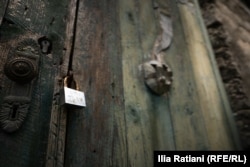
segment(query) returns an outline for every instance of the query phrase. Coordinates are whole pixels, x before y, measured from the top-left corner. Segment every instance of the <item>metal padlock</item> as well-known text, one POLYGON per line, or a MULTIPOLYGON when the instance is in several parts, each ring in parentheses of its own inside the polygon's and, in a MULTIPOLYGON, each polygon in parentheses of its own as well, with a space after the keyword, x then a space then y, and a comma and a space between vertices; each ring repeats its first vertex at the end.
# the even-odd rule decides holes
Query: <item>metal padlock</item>
POLYGON ((67 87, 67 81, 68 77, 65 77, 64 80, 64 86, 62 90, 60 92, 60 104, 63 105, 71 106, 86 107, 86 104, 84 92, 80 91, 79 92, 79 88, 77 84, 76 85, 76 89, 72 89, 67 87))

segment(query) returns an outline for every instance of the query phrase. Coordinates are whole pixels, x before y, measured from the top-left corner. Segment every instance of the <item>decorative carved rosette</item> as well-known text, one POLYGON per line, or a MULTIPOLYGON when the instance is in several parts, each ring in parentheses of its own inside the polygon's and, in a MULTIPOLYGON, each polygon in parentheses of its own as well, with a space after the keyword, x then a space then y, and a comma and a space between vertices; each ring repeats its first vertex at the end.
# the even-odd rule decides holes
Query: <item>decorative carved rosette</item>
POLYGON ((27 40, 20 42, 16 48, 12 51, 9 53, 11 54, 9 59, 6 63, 4 67, 4 71, 6 76, 11 80, 15 82, 21 83, 25 83, 29 82, 33 79, 35 78, 38 73, 38 69, 39 51, 39 47, 34 40, 30 39, 27 39, 27 40))
POLYGON ((153 60, 143 64, 143 68, 144 78, 145 83, 149 89, 153 92, 158 95, 161 95, 169 91, 172 83, 172 77, 173 75, 171 69, 165 64, 155 60, 153 60))
POLYGON ((25 83, 29 82, 36 76, 38 72, 37 67, 34 63, 34 62, 27 58, 23 57, 16 57, 8 61, 5 65, 4 70, 7 77, 12 80, 21 83, 25 83))

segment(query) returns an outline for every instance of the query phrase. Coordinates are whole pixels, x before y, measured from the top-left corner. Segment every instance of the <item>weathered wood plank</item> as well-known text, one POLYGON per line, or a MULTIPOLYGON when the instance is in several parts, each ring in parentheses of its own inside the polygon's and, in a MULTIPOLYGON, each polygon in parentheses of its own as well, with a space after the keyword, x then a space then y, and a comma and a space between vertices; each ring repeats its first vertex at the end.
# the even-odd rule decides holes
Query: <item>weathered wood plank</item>
MULTIPOLYGON (((15 47, 16 43, 23 39, 30 38, 34 39, 36 42, 40 37, 47 36, 52 42, 52 49, 51 53, 41 55, 39 71, 39 76, 35 84, 35 89, 32 96, 32 103, 30 107, 29 112, 21 129, 12 134, 8 134, 0 130, 0 144, 3 146, 0 151, 0 164, 4 166, 26 166, 45 166, 46 153, 48 137, 50 118, 52 103, 55 104, 58 100, 58 93, 53 94, 54 87, 59 87, 59 84, 57 80, 60 77, 59 68, 62 62, 64 50, 65 31, 66 27, 65 18, 68 12, 68 0, 60 1, 55 0, 51 1, 41 1, 25 0, 16 1, 10 0, 8 7, 4 16, 6 20, 1 26, 1 37, 0 41, 1 57, 6 57, 11 47, 15 47)), ((1 67, 1 76, 3 76, 2 65, 1 67)), ((1 84, 4 89, 5 84, 1 84)), ((56 123, 54 128, 58 128, 56 123)), ((57 134, 53 137, 57 138, 57 134)), ((1 93, 1 99, 3 94, 1 93)))
MULTIPOLYGON (((122 59, 118 58, 110 57, 115 52, 105 52, 107 40, 113 38, 104 38, 110 22, 104 18, 106 0, 104 3, 88 2, 84 2, 80 3, 78 20, 83 21, 77 23, 77 35, 73 65, 76 80, 82 84, 82 90, 86 90, 89 106, 83 110, 76 110, 69 114, 66 155, 66 165, 86 164, 94 166, 113 164, 136 166, 152 166, 153 149, 203 150, 216 149, 229 149, 234 147, 227 143, 230 139, 230 135, 220 139, 220 146, 215 141, 211 135, 212 131, 218 130, 215 126, 208 130, 207 115, 204 115, 204 99, 199 88, 201 76, 197 77, 195 69, 189 67, 194 66, 192 56, 193 53, 188 46, 186 42, 193 38, 187 34, 184 41, 183 38, 184 34, 187 30, 183 27, 183 15, 179 11, 174 1, 172 1, 171 6, 176 14, 173 18, 175 28, 173 44, 167 54, 166 61, 170 63, 174 72, 175 80, 172 91, 168 97, 158 97, 151 94, 145 86, 138 70, 138 65, 150 58, 145 55, 149 52, 157 34, 154 28, 146 26, 143 9, 150 9, 150 1, 120 1, 119 10, 121 34, 117 33, 116 35, 121 35, 122 59), (112 80, 110 75, 114 73, 113 69, 118 69, 115 73, 119 76, 116 82, 111 82, 113 86, 119 83, 118 93, 124 93, 124 109, 123 105, 122 96, 119 102, 123 106, 118 106, 110 100, 110 95, 103 89, 110 90, 109 85, 112 80), (113 149, 112 140, 107 136, 112 136, 113 132, 114 121, 118 126, 116 130, 118 137, 116 138, 119 142, 115 150, 118 154, 114 157, 110 157, 110 150, 113 149), (118 63, 122 61, 122 75, 120 67, 111 68, 114 62, 118 63), (119 162, 120 155, 125 155, 125 158, 119 162), (97 161, 97 154, 104 162, 97 161), (101 18, 106 21, 105 27, 100 19, 101 18), (108 104, 115 104, 111 110, 108 104), (106 102, 98 93, 107 98, 106 102), (122 113, 115 112, 117 108, 122 113), (118 113, 112 116, 112 112, 118 113), (109 157, 109 163, 105 160, 109 157), (121 81, 120 76, 124 76, 121 81), (145 35, 148 31, 149 36, 145 35), (102 101, 102 107, 99 106, 102 101), (104 150, 107 152, 104 156, 104 150), (122 148, 126 148, 121 152, 122 148)), ((222 127, 222 132, 228 128, 227 124, 220 124, 220 115, 215 115, 217 125, 222 127)), ((158 27, 150 23, 155 22, 150 15, 146 15, 151 26, 158 27)), ((217 100, 223 101, 219 95, 213 93, 209 95, 217 96, 217 100)), ((200 47, 195 39, 193 42, 198 49, 200 47)), ((117 24, 115 24, 113 33, 117 31, 117 24)), ((113 46, 119 54, 119 49, 114 44, 113 46)), ((197 24, 196 29, 201 29, 197 24)), ((212 71, 210 77, 214 77, 212 71)), ((223 112, 220 107, 216 108, 223 112)), ((211 68, 209 61, 207 65, 211 68)), ((211 87, 205 86, 207 90, 211 87)), ((118 38, 115 43, 119 43, 118 38)), ((151 13, 153 16, 153 9, 151 13)))
MULTIPOLYGON (((174 81, 170 94, 163 96, 157 96, 151 93, 146 87, 142 76, 138 69, 139 65, 150 59, 149 53, 151 52, 155 40, 160 31, 158 27, 159 20, 154 15, 154 7, 151 0, 130 0, 124 1, 106 0, 80 1, 77 8, 77 0, 51 1, 28 1, 11 2, 6 14, 6 22, 0 29, 3 36, 0 40, 0 51, 3 64, 12 45, 15 46, 18 41, 27 37, 37 39, 42 36, 47 36, 53 43, 53 49, 51 54, 43 54, 41 61, 41 69, 33 97, 32 105, 27 119, 23 128, 16 133, 10 135, 0 131, 0 143, 4 146, 0 151, 0 155, 8 155, 7 158, 0 156, 0 164, 7 166, 123 166, 153 166, 153 150, 192 150, 231 149, 235 148, 227 115, 227 104, 218 82, 218 77, 214 75, 213 64, 205 47, 208 41, 204 41, 199 19, 191 13, 196 11, 186 4, 177 5, 174 0, 170 3, 174 25, 174 38, 170 49, 165 54, 164 60, 171 66, 174 72, 174 81), (75 80, 86 95, 87 107, 83 109, 68 108, 66 114, 66 109, 59 106, 59 90, 62 85, 62 78, 69 70, 73 70, 75 80), (73 42, 73 34, 76 11, 77 15, 75 39, 73 42), (71 55, 73 58, 72 69, 68 67, 71 55), (65 135, 67 139, 65 144, 65 135)), ((0 74, 1 93, 0 100, 4 89, 3 69, 0 74)), ((158 0, 160 5, 164 5, 166 1, 158 0)))
POLYGON ((170 109, 173 128, 176 150, 207 150, 209 147, 203 119, 200 109, 200 104, 197 98, 197 94, 198 94, 192 68, 190 68, 191 64, 184 36, 184 30, 185 28, 182 24, 176 1, 171 1, 170 5, 173 23, 173 41, 167 53, 166 60, 170 65, 173 71, 173 85, 169 97, 170 109))
POLYGON ((191 67, 193 68, 195 82, 197 87, 199 103, 201 104, 201 108, 202 116, 204 121, 208 139, 209 145, 209 149, 214 150, 227 150, 236 149, 237 145, 228 119, 230 119, 227 115, 228 110, 230 110, 225 98, 221 93, 224 89, 219 89, 218 83, 221 80, 215 75, 216 65, 211 63, 211 58, 207 50, 208 41, 205 41, 203 36, 204 34, 201 29, 201 22, 199 21, 200 13, 197 13, 198 8, 197 3, 191 2, 193 6, 186 4, 178 5, 182 21, 183 26, 185 27, 184 31, 191 63, 191 67))
POLYGON ((207 43, 207 50, 211 65, 213 69, 214 75, 216 79, 217 82, 216 82, 222 102, 222 104, 224 108, 224 116, 226 119, 226 126, 228 126, 228 132, 232 141, 232 142, 234 149, 238 150, 242 150, 242 144, 239 138, 239 133, 237 129, 235 121, 233 115, 232 110, 229 103, 228 96, 225 89, 221 76, 217 67, 217 63, 216 62, 215 57, 211 44, 208 34, 207 29, 205 25, 204 21, 202 17, 201 10, 199 6, 199 2, 196 0, 194 0, 195 5, 197 8, 197 18, 199 22, 201 27, 201 31, 203 35, 204 42, 207 43))
POLYGON ((52 106, 51 115, 49 134, 47 151, 46 158, 46 166, 51 167, 57 167, 64 166, 65 150, 66 140, 67 118, 67 110, 65 107, 61 107, 59 103, 60 89, 64 87, 62 79, 67 75, 69 69, 70 59, 72 52, 73 41, 75 21, 77 8, 77 0, 69 1, 67 16, 65 23, 66 24, 66 28, 64 33, 66 34, 64 42, 64 51, 61 64, 57 74, 55 78, 54 77, 55 82, 54 89, 54 102, 52 106))
POLYGON ((159 32, 157 28, 159 21, 157 23, 154 13, 152 1, 145 0, 143 1, 135 1, 129 0, 127 1, 120 1, 120 12, 121 34, 123 73, 123 79, 126 117, 128 158, 128 162, 130 166, 152 166, 153 162, 153 150, 171 150, 175 149, 175 143, 174 141, 172 125, 167 96, 158 97, 150 92, 145 85, 142 75, 138 69, 139 65, 151 59, 150 56, 154 43, 159 32))
MULTIPOLYGON (((126 122, 126 136, 128 152, 127 157, 129 166, 144 166, 151 165, 150 158, 152 155, 152 145, 151 141, 152 137, 148 135, 151 130, 150 124, 152 117, 149 117, 148 107, 150 107, 150 97, 146 94, 147 92, 143 82, 140 77, 138 66, 144 62, 142 46, 141 47, 142 37, 140 31, 143 27, 140 22, 138 14, 141 10, 141 6, 139 5, 139 1, 120 1, 120 14, 121 30, 122 56, 123 78, 125 104, 126 122)), ((150 50, 151 48, 147 49, 150 50)))
POLYGON ((105 1, 94 0, 90 1, 84 0, 79 2, 77 18, 77 23, 75 44, 73 56, 73 69, 74 77, 79 86, 80 90, 85 92, 87 108, 81 109, 68 109, 68 115, 65 166, 127 166, 127 162, 126 132, 124 118, 123 94, 120 49, 120 40, 118 14, 118 1, 112 0, 103 0, 105 1))
MULTIPOLYGON (((215 54, 216 62, 220 72, 232 109, 234 118, 236 122, 243 149, 249 148, 250 144, 248 133, 250 126, 249 120, 247 115, 248 115, 250 107, 250 93, 249 66, 250 38, 248 38, 250 35, 250 11, 248 7, 243 4, 247 1, 231 1, 227 4, 226 1, 203 1, 201 5, 203 12, 204 20, 206 25, 203 30, 208 29, 209 37, 204 36, 206 40, 211 39, 211 43, 213 47, 215 54), (223 37, 223 40, 217 41, 223 37), (244 127, 248 126, 248 128, 244 127)), ((209 53, 211 49, 213 48, 209 48, 209 53)), ((229 123, 230 125, 234 124, 229 123)))

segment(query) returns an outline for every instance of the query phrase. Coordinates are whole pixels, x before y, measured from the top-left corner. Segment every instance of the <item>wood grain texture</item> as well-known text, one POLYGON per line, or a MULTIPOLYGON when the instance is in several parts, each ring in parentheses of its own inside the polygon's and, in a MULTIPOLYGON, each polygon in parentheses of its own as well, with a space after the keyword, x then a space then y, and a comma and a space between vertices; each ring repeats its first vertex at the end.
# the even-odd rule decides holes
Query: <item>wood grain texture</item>
POLYGON ((169 96, 170 110, 173 127, 173 132, 176 148, 176 150, 205 150, 209 149, 209 145, 205 129, 203 118, 201 113, 199 99, 197 98, 198 92, 196 87, 193 69, 189 67, 191 63, 187 47, 185 40, 184 32, 185 28, 182 24, 177 4, 173 1, 169 4, 171 5, 173 24, 173 42, 169 50, 168 49, 166 60, 170 65, 173 71, 173 84, 171 92, 169 96))
MULTIPOLYGON (((73 65, 74 77, 80 85, 80 89, 86 93, 87 105, 86 109, 70 110, 67 126, 66 166, 88 165, 93 166, 153 166, 153 150, 196 150, 229 149, 235 148, 232 144, 230 135, 221 139, 219 145, 214 142, 214 136, 210 135, 218 129, 214 126, 210 126, 206 121, 206 117, 210 117, 213 111, 204 114, 204 107, 208 103, 212 106, 215 101, 205 101, 200 89, 202 76, 197 76, 197 68, 189 68, 195 66, 191 55, 195 54, 195 50, 190 51, 190 44, 186 42, 194 38, 186 34, 186 28, 183 24, 183 15, 175 2, 171 1, 170 5, 174 24, 174 37, 170 49, 165 54, 165 61, 169 63, 174 72, 174 82, 173 87, 169 95, 160 97, 152 94, 146 87, 137 66, 150 59, 149 53, 159 32, 158 24, 152 4, 150 0, 138 1, 129 0, 116 2, 104 1, 80 2, 78 13, 76 36, 73 59, 73 65), (112 2, 113 10, 106 15, 107 9, 112 2)), ((228 119, 218 114, 214 116, 216 124, 221 128, 225 135, 230 132, 228 124, 220 123, 221 119, 228 119)), ((210 93, 222 103, 221 95, 215 93, 210 93)), ((225 113, 217 102, 217 112, 225 113)), ((212 70, 208 75, 217 81, 212 70)), ((212 65, 208 61, 206 66, 211 69, 212 65)), ((199 44, 196 40, 192 42, 199 48, 199 44)), ((195 28, 201 31, 199 23, 195 28)), ((204 85, 206 89, 210 89, 210 85, 204 85)), ((164 0, 159 3, 164 5, 164 0)))
POLYGON ((75 80, 79 85, 80 90, 85 92, 87 108, 81 109, 72 109, 68 110, 67 134, 65 158, 65 166, 127 166, 126 151, 126 132, 124 120, 123 92, 121 66, 120 47, 119 23, 117 16, 117 9, 118 1, 112 0, 106 0, 102 1, 94 0, 90 1, 84 0, 79 3, 77 18, 76 36, 73 57, 73 62, 72 66, 75 80))
POLYGON ((73 58, 73 64, 74 78, 80 85, 80 89, 86 93, 87 106, 85 109, 73 110, 68 113, 66 153, 65 166, 72 166, 82 165, 91 166, 152 166, 153 162, 153 149, 174 149, 174 142, 170 117, 168 111, 167 97, 158 97, 149 93, 138 70, 138 66, 144 62, 144 56, 152 49, 157 33, 153 8, 151 1, 119 1, 119 3, 114 1, 107 1, 99 2, 95 1, 89 2, 85 1, 80 3, 78 14, 75 47, 73 58), (107 16, 106 13, 111 4, 113 8, 107 16), (152 24, 145 26, 148 18, 152 24), (146 8, 149 13, 145 12, 146 8))
POLYGON ((77 0, 71 0, 68 4, 68 9, 64 12, 67 12, 67 17, 65 21, 65 28, 64 32, 65 34, 65 38, 63 42, 63 57, 61 57, 60 67, 58 67, 56 76, 54 79, 55 82, 54 87, 54 98, 51 113, 50 126, 49 133, 47 150, 46 157, 46 166, 51 167, 57 167, 64 166, 65 148, 66 140, 67 118, 67 110, 64 106, 60 106, 59 97, 60 99, 60 90, 64 87, 62 79, 66 76, 68 72, 70 59, 72 51, 75 21, 77 0))
POLYGON ((249 148, 250 144, 250 140, 248 133, 250 130, 249 112, 250 108, 250 91, 249 68, 250 36, 250 7, 243 4, 248 2, 246 1, 230 1, 230 3, 224 3, 227 1, 203 1, 201 5, 206 26, 209 33, 209 37, 211 40, 212 46, 215 53, 216 61, 218 67, 228 96, 230 101, 230 104, 234 113, 234 117, 236 122, 243 149, 249 148))
POLYGON ((231 123, 229 119, 228 114, 230 114, 230 109, 228 105, 227 99, 223 95, 223 89, 218 89, 222 87, 217 86, 221 80, 215 74, 216 67, 211 58, 207 49, 208 41, 205 40, 203 35, 207 35, 201 29, 201 22, 199 21, 200 13, 197 13, 197 3, 192 3, 195 7, 188 7, 188 4, 183 5, 179 5, 180 14, 181 16, 182 22, 185 28, 185 34, 187 45, 192 67, 194 72, 194 77, 196 84, 198 93, 199 101, 201 105, 201 109, 203 120, 204 118, 205 127, 209 144, 209 149, 216 150, 228 150, 237 149, 237 142, 232 127, 231 123))
POLYGON ((152 166, 153 150, 171 150, 175 149, 175 144, 173 134, 172 124, 169 109, 168 98, 167 96, 159 97, 151 93, 144 83, 143 77, 138 68, 139 65, 151 59, 150 54, 157 36, 160 32, 160 28, 157 28, 159 23, 156 18, 152 2, 147 0, 143 1, 120 1, 120 16, 121 32, 122 54, 123 78, 126 118, 128 153, 128 162, 130 166, 152 166))
MULTIPOLYGON (((160 32, 159 23, 152 0, 98 0, 44 1, 22 0, 16 1, 10 0, 5 19, 1 27, 0 51, 2 67, 12 46, 16 45, 18 41, 28 37, 36 40, 40 37, 45 36, 51 39, 53 45, 51 54, 45 54, 41 56, 40 71, 32 97, 32 104, 26 121, 22 128, 17 133, 7 134, 0 130, 0 143, 2 147, 0 151, 0 164, 6 166, 74 166, 145 166, 151 167, 153 163, 153 150, 190 150, 235 149, 234 135, 231 131, 229 118, 226 113, 230 114, 227 103, 214 70, 215 66, 207 50, 208 41, 204 39, 200 24, 199 15, 194 8, 185 3, 179 4, 174 1, 156 0, 162 7, 164 13, 171 13, 174 28, 173 41, 168 50, 164 52, 164 59, 174 71, 174 80, 171 91, 167 95, 159 96, 152 94, 149 89, 145 86, 143 77, 138 68, 140 64, 148 61, 155 41, 160 32), (62 78, 67 74, 68 70, 73 70, 74 78, 86 96, 87 108, 64 108, 59 105, 59 91, 62 86, 62 78)), ((2 68, 0 68, 0 101, 2 101, 6 84, 5 78, 2 68)))
MULTIPOLYGON (((20 0, 18 1, 10 0, 5 15, 5 21, 1 26, 1 37, 0 41, 1 63, 4 63, 11 47, 15 47, 17 42, 23 39, 31 38, 37 41, 40 37, 47 36, 52 42, 53 46, 51 54, 44 54, 41 56, 39 76, 35 84, 35 89, 32 95, 32 102, 26 119, 21 129, 15 133, 11 134, 7 134, 0 130, 0 143, 2 147, 0 151, 0 164, 4 166, 16 166, 20 167, 37 166, 45 166, 46 153, 49 130, 50 117, 52 105, 58 101, 58 94, 53 94, 54 87, 59 87, 59 83, 54 81, 58 73, 59 74, 60 65, 62 62, 62 56, 64 52, 64 43, 66 26, 65 19, 68 12, 68 1, 47 1, 20 0)), ((1 67, 1 83, 2 89, 0 98, 3 98, 4 87, 8 86, 5 82, 5 78, 1 67)))

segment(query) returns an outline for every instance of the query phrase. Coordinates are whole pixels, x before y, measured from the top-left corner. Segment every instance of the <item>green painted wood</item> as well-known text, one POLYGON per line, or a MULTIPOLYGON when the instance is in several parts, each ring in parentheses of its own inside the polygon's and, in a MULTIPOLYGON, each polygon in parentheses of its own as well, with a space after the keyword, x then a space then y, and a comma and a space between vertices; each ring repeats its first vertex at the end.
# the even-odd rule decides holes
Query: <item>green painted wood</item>
POLYGON ((49 1, 18 0, 20 1, 10 1, 4 17, 6 21, 1 25, 0 30, 1 37, 0 42, 0 47, 1 65, 0 76, 1 90, 0 98, 2 100, 6 85, 8 86, 5 81, 6 80, 3 72, 3 65, 11 48, 15 46, 21 39, 31 38, 36 41, 41 37, 46 36, 52 41, 53 45, 51 54, 41 54, 40 65, 38 78, 35 82, 35 89, 32 96, 32 103, 27 116, 21 129, 13 133, 9 134, 4 132, 0 129, 0 142, 1 146, 0 153, 0 162, 1 166, 24 167, 45 166, 47 149, 50 119, 52 105, 56 104, 58 100, 58 94, 53 94, 54 87, 59 87, 58 79, 60 76, 60 66, 63 60, 64 46, 64 41, 66 34, 66 18, 68 11, 68 0, 59 1, 55 0, 49 1))
POLYGON ((199 3, 197 0, 195 0, 193 1, 197 9, 197 21, 199 22, 201 29, 202 35, 203 33, 204 42, 208 44, 206 46, 211 65, 213 68, 213 72, 217 82, 216 83, 221 99, 221 102, 225 112, 224 111, 225 124, 228 128, 229 130, 228 135, 230 139, 231 137, 233 147, 238 150, 242 150, 242 144, 240 143, 239 134, 233 114, 232 110, 230 106, 228 97, 226 93, 225 86, 224 88, 223 82, 221 76, 217 67, 217 63, 216 62, 214 53, 212 48, 207 30, 207 29, 203 20, 199 3))
POLYGON ((197 13, 197 7, 193 6, 192 8, 185 5, 180 5, 179 9, 183 25, 185 26, 185 34, 189 55, 190 55, 191 65, 194 71, 194 78, 197 86, 196 89, 198 92, 199 102, 201 105, 201 110, 206 130, 209 143, 209 149, 216 150, 231 150, 237 148, 235 138, 232 138, 232 130, 227 115, 227 113, 231 112, 226 110, 230 109, 225 104, 226 99, 222 97, 220 92, 225 91, 219 88, 217 83, 221 81, 216 78, 214 72, 217 67, 212 65, 210 57, 206 45, 210 45, 206 42, 203 36, 204 32, 202 32, 199 19, 198 20, 199 13, 197 13))
POLYGON ((152 1, 129 1, 120 1, 120 10, 121 38, 122 49, 123 77, 125 104, 126 119, 128 148, 128 158, 130 166, 152 166, 153 162, 152 159, 154 150, 171 150, 175 149, 175 143, 173 133, 171 118, 169 110, 168 98, 167 96, 159 97, 150 92, 145 85, 142 75, 138 69, 139 65, 151 59, 149 55, 153 47, 155 39, 159 33, 157 27, 158 25, 153 8, 152 1))
POLYGON ((169 99, 171 116, 173 124, 174 133, 176 145, 176 150, 205 150, 209 149, 209 145, 207 137, 207 133, 205 127, 203 117, 201 111, 201 106, 200 102, 198 98, 198 91, 196 88, 197 86, 195 82, 194 73, 193 68, 192 70, 191 65, 190 54, 189 56, 186 40, 184 36, 185 27, 182 26, 182 21, 180 17, 179 10, 177 4, 173 1, 170 3, 171 7, 171 11, 173 18, 173 42, 167 54, 166 60, 172 68, 174 77, 173 85, 169 99))

